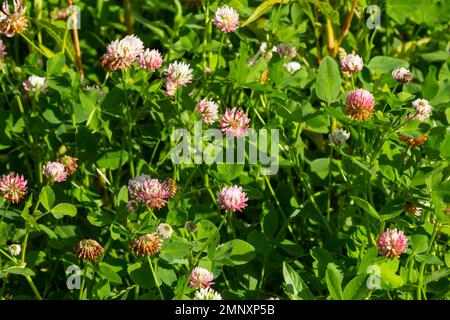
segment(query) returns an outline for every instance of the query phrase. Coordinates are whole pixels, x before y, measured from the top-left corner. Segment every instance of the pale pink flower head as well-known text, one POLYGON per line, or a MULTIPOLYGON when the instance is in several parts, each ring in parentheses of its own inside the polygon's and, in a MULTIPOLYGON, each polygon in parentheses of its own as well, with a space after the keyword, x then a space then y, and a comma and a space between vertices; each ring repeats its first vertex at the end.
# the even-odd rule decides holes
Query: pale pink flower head
POLYGON ((58 162, 48 162, 47 164, 43 166, 42 174, 48 178, 50 182, 62 182, 66 180, 67 176, 67 172, 65 167, 62 163, 58 162))
POLYGON ((166 205, 168 198, 174 197, 173 187, 169 184, 168 180, 162 183, 157 179, 150 179, 145 181, 142 185, 141 190, 139 194, 139 200, 149 207, 152 208, 160 208, 166 205))
POLYGON ((198 267, 197 267, 191 272, 189 283, 191 287, 199 289, 202 288, 209 288, 213 282, 212 282, 214 277, 212 272, 204 268, 198 267))
POLYGON ((192 81, 193 77, 192 70, 189 65, 182 61, 176 61, 170 64, 168 68, 164 72, 166 79, 166 91, 169 96, 173 96, 178 88, 186 86, 192 81))
POLYGON ((160 223, 162 224, 159 224, 156 230, 156 231, 163 239, 167 239, 171 237, 173 233, 173 229, 172 228, 169 224, 165 223, 160 223))
POLYGON ((0 59, 3 59, 7 54, 6 46, 5 45, 1 39, 0 40, 0 59))
POLYGON ((13 37, 17 33, 19 33, 26 29, 28 25, 28 20, 25 16, 26 7, 23 7, 20 0, 13 0, 14 8, 13 12, 10 11, 10 7, 8 1, 4 1, 2 6, 2 10, 0 10, 0 34, 4 34, 8 37, 13 37))
POLYGON ((411 82, 413 79, 413 74, 407 69, 403 67, 399 67, 401 68, 396 68, 392 71, 392 75, 393 79, 400 83, 406 84, 411 82))
POLYGON ((227 108, 224 114, 221 118, 219 122, 221 129, 222 133, 234 137, 240 137, 246 134, 247 131, 249 131, 249 126, 250 120, 248 116, 240 109, 239 110, 235 107, 231 109, 227 108))
POLYGON ((133 64, 139 57, 144 51, 144 46, 142 41, 137 37, 133 35, 128 35, 122 39, 113 41, 107 46, 107 52, 101 57, 99 62, 101 67, 106 69, 110 71, 117 71, 124 70, 130 68, 133 64))
POLYGON ((284 57, 288 57, 295 58, 297 55, 297 50, 294 46, 287 44, 280 44, 276 46, 276 51, 282 58, 284 57))
POLYGON ((15 172, 11 172, 7 175, 3 175, 0 181, 0 190, 5 201, 8 201, 14 203, 18 203, 25 195, 27 191, 27 181, 24 177, 14 173, 15 172))
POLYGON ((214 18, 213 22, 214 26, 222 31, 222 32, 227 33, 235 31, 239 26, 239 15, 236 10, 230 7, 225 5, 217 9, 214 18))
POLYGON ((38 92, 42 93, 46 93, 47 92, 48 84, 46 79, 47 78, 34 75, 31 75, 27 80, 23 82, 23 86, 25 91, 33 93, 38 93, 38 92))
POLYGON ((430 117, 432 111, 432 107, 426 99, 417 99, 412 102, 413 107, 416 111, 416 112, 411 118, 411 119, 423 121, 430 117))
POLYGON ((393 259, 404 253, 408 246, 407 239, 404 234, 403 231, 399 231, 395 228, 391 230, 389 227, 386 231, 381 234, 377 242, 378 249, 380 254, 388 258, 393 259))
POLYGON ((148 175, 139 175, 134 178, 129 180, 128 185, 128 192, 130 200, 138 201, 140 198, 140 193, 141 193, 144 182, 151 180, 151 177, 148 175))
POLYGON ((347 107, 346 111, 349 116, 353 119, 359 122, 367 120, 372 114, 374 110, 375 101, 373 95, 369 91, 362 89, 357 89, 350 92, 347 97, 347 107))
POLYGON ((206 124, 211 125, 218 119, 218 104, 211 100, 207 100, 206 98, 201 100, 197 103, 195 111, 200 114, 201 119, 206 123, 206 124))
POLYGON ((150 50, 151 49, 146 49, 139 57, 139 66, 144 69, 148 71, 154 72, 154 71, 162 66, 163 62, 163 58, 161 54, 158 50, 154 49, 150 50))
POLYGON ((234 212, 238 211, 242 211, 247 205, 248 198, 246 193, 242 189, 242 187, 236 185, 231 187, 225 187, 219 192, 217 201, 220 207, 224 210, 234 212))
POLYGON ((346 142, 350 137, 350 133, 344 129, 340 128, 336 128, 329 136, 329 143, 337 146, 341 146, 345 144, 346 142))
POLYGON ((351 73, 356 72, 358 72, 362 70, 364 65, 362 58, 358 55, 351 53, 353 54, 348 54, 343 57, 340 62, 341 67, 342 71, 351 73))

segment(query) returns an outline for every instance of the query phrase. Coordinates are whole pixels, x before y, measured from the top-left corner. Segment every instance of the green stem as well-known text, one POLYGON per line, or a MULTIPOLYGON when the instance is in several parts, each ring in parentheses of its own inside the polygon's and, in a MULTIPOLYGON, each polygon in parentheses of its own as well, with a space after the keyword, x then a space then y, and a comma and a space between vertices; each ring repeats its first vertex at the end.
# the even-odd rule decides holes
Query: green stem
POLYGON ((85 285, 87 275, 87 271, 89 266, 89 263, 86 263, 85 266, 83 273, 83 277, 81 286, 79 294, 79 300, 82 300, 83 298, 83 293, 85 285))
POLYGON ((29 275, 27 275, 25 276, 27 281, 32 289, 35 295, 38 300, 43 300, 43 299, 39 292, 34 284, 33 280, 32 279, 29 275))
POLYGON ((147 256, 149 265, 154 279, 155 284, 157 288, 159 294, 161 298, 161 300, 164 300, 164 297, 162 292, 157 278, 156 275, 152 262, 150 256, 147 256))

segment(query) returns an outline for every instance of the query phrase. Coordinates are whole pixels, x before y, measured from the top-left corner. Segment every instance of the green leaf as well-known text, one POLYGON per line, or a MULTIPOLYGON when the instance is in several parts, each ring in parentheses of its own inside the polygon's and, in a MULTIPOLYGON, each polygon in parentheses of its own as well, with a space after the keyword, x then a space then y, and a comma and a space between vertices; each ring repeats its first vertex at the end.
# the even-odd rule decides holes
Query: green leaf
POLYGON ((117 272, 113 270, 113 268, 109 265, 103 262, 100 262, 98 271, 97 271, 100 276, 107 279, 112 282, 117 284, 121 284, 122 282, 121 278, 117 273, 117 272))
POLYGON ((217 165, 217 169, 220 175, 225 179, 229 181, 231 181, 240 176, 244 168, 244 164, 232 164, 218 163, 217 165))
POLYGON ((330 297, 335 300, 343 300, 344 298, 341 285, 342 284, 343 276, 341 271, 337 268, 336 264, 332 263, 327 264, 327 269, 325 275, 325 279, 327 286, 328 289, 330 293, 330 297))
POLYGON ((346 286, 343 292, 344 299, 347 300, 361 300, 365 297, 368 290, 367 283, 366 284, 367 275, 363 274, 359 275, 358 275, 349 282, 346 286))
POLYGON ((380 214, 382 220, 385 221, 392 219, 398 216, 404 211, 405 205, 404 201, 400 199, 396 199, 398 200, 392 200, 386 203, 386 205, 381 209, 380 214))
POLYGON ((157 276, 158 278, 168 286, 171 286, 177 279, 176 273, 171 269, 167 269, 160 267, 159 266, 157 272, 156 270, 157 276))
POLYGON ((33 276, 35 275, 34 271, 30 269, 25 267, 14 266, 3 270, 3 272, 8 273, 19 275, 28 276, 33 276))
POLYGON ((419 234, 415 234, 411 236, 411 243, 413 250, 413 254, 419 254, 424 252, 428 250, 428 237, 425 235, 419 234))
POLYGON ((213 260, 221 264, 233 266, 245 264, 252 260, 255 256, 255 249, 252 245, 245 241, 239 239, 235 239, 221 245, 219 249, 216 252, 213 260))
POLYGON ((59 72, 64 68, 65 64, 65 54, 61 53, 58 53, 51 58, 47 60, 47 75, 49 76, 55 74, 59 72))
POLYGON ((421 262, 432 265, 444 265, 443 261, 433 254, 421 254, 415 256, 416 261, 421 262))
POLYGON ((255 9, 253 13, 246 21, 242 23, 242 27, 243 27, 253 22, 263 15, 263 14, 273 6, 280 3, 288 3, 288 0, 265 0, 255 9))
POLYGON ((44 207, 47 211, 50 211, 52 208, 55 201, 55 195, 53 191, 50 186, 44 186, 42 190, 39 197, 39 201, 44 207))
POLYGON ((352 196, 352 198, 355 202, 356 206, 357 205, 367 213, 374 218, 380 221, 381 221, 381 218, 376 210, 365 200, 355 196, 352 196))
POLYGON ((127 162, 129 157, 128 153, 124 150, 119 150, 117 151, 111 151, 107 152, 97 161, 97 165, 102 168, 106 169, 115 170, 119 168, 127 162))
POLYGON ((154 287, 154 281, 148 262, 139 262, 129 265, 128 264, 127 270, 132 280, 141 287, 145 289, 150 289, 154 287))
POLYGON ((390 57, 386 56, 377 56, 373 58, 372 58, 369 63, 368 62, 367 66, 373 74, 377 74, 379 70, 382 74, 388 74, 392 72, 394 68, 402 67, 407 68, 409 67, 409 63, 407 61, 400 59, 390 57))
POLYGON ((186 256, 190 253, 191 248, 190 244, 184 241, 178 240, 174 240, 170 241, 165 241, 161 250, 160 257, 161 259, 165 260, 170 263, 174 262, 174 260, 182 258, 186 256))
POLYGON ((51 212, 56 219, 60 219, 64 216, 67 215, 71 217, 72 217, 76 216, 77 212, 77 210, 75 206, 71 204, 65 203, 61 203, 52 208, 50 212, 51 212))
POLYGON ((284 283, 287 293, 291 300, 306 299, 310 300, 314 298, 308 287, 298 274, 294 271, 290 265, 283 261, 283 273, 284 283))
POLYGON ((318 97, 322 100, 330 104, 338 97, 340 91, 341 83, 341 79, 338 66, 336 62, 333 58, 329 57, 325 57, 322 61, 319 68, 316 83, 316 92, 318 97))
POLYGON ((319 178, 323 180, 324 179, 328 176, 329 172, 330 160, 330 158, 319 158, 314 160, 310 163, 311 169, 311 171, 316 173, 319 177, 319 178))

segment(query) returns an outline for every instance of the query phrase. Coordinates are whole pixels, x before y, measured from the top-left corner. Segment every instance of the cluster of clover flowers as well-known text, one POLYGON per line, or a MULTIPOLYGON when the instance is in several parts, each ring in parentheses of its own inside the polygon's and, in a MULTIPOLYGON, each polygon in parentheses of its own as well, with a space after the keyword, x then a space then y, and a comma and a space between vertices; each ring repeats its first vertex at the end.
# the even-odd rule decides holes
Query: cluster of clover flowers
MULTIPOLYGON (((145 49, 142 41, 133 34, 122 39, 111 42, 99 62, 102 67, 112 72, 125 70, 133 66, 134 62, 138 62, 140 68, 153 72, 163 65, 163 57, 158 50, 145 49)), ((176 193, 176 183, 172 180, 161 181, 144 175, 130 180, 128 185, 130 200, 127 207, 134 211, 137 203, 142 203, 152 209, 163 207, 176 193)), ((171 238, 173 231, 171 226, 162 222, 153 233, 145 234, 131 241, 131 250, 137 256, 151 256, 159 253, 164 239, 171 238)), ((375 99, 369 91, 359 88, 349 92, 346 101, 346 112, 349 117, 359 122, 368 120, 374 111, 375 99)), ((14 0, 14 11, 10 11, 8 3, 4 1, 0 15, 0 33, 10 37, 23 31, 28 25, 28 20, 25 16, 25 9, 18 0, 14 0)), ((193 79, 191 66, 181 61, 171 62, 164 72, 166 93, 172 97, 179 88, 187 86, 193 79)), ((403 232, 395 229, 388 229, 381 234, 377 242, 380 254, 391 259, 395 258, 407 250, 408 242, 403 232)), ((239 109, 228 107, 219 121, 222 133, 236 137, 243 136, 249 129, 250 118, 239 109)), ((0 190, 6 203, 18 203, 27 193, 27 180, 21 175, 11 172, 0 179, 0 190)), ((190 286, 199 289, 195 294, 195 299, 221 299, 221 295, 210 288, 214 276, 210 271, 196 266, 192 271, 189 281, 190 286)), ((217 194, 217 202, 224 211, 231 212, 242 211, 247 205, 247 195, 240 186, 225 187, 217 194)), ((51 182, 62 182, 76 170, 78 159, 66 156, 58 162, 48 162, 41 171, 51 182)), ((239 14, 232 8, 224 5, 215 12, 213 25, 225 33, 234 32, 239 26, 239 14)), ((103 254, 103 248, 96 240, 84 239, 77 244, 75 251, 80 258, 88 260, 96 260, 103 254)), ((217 102, 204 98, 197 103, 196 111, 204 122, 210 125, 219 119, 217 102)), ((263 43, 256 57, 248 62, 250 66, 259 55, 270 61, 273 52, 277 52, 280 56, 294 58, 297 54, 296 49, 288 45, 278 45, 268 52, 267 45, 263 43)), ((426 99, 417 99, 411 103, 416 112, 406 116, 404 121, 415 120, 423 121, 431 115, 432 107, 426 99)), ((363 69, 363 59, 354 53, 341 56, 341 68, 343 72, 350 75, 363 69)), ((22 85, 28 93, 46 93, 48 86, 45 78, 32 75, 22 85)), ((339 146, 345 144, 351 135, 344 128, 337 128, 329 136, 330 143, 339 146)), ((395 68, 391 75, 398 83, 410 83, 413 79, 412 73, 404 68, 395 68)), ((400 135, 401 140, 413 146, 417 146, 425 142, 426 135, 417 139, 400 135)), ((296 61, 283 65, 289 73, 295 73, 301 66, 296 61)), ((16 256, 20 254, 21 246, 16 243, 9 246, 11 255, 16 256)), ((420 215, 420 209, 408 202, 406 210, 416 215, 420 215)), ((0 39, 0 59, 4 58, 7 53, 4 43, 0 39)))

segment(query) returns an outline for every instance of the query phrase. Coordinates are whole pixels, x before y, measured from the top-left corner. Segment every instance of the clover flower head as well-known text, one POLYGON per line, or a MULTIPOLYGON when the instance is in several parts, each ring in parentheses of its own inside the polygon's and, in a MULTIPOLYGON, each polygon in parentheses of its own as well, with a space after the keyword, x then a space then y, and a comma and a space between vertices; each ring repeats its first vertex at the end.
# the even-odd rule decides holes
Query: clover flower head
POLYGON ((412 115, 411 119, 423 121, 430 117, 432 111, 432 107, 426 99, 417 99, 412 102, 412 104, 416 112, 414 115, 412 115))
POLYGON ((161 249, 163 241, 155 231, 154 233, 145 234, 139 237, 138 239, 132 240, 131 245, 131 249, 136 256, 149 256, 157 254, 161 249))
POLYGON ((301 69, 301 67, 300 63, 293 61, 294 62, 289 62, 284 64, 283 66, 290 74, 294 74, 295 73, 299 70, 301 69))
POLYGON ((191 82, 193 78, 192 70, 189 65, 182 61, 176 61, 173 63, 169 64, 169 68, 164 71, 164 75, 166 76, 166 91, 169 96, 173 96, 178 88, 187 86, 191 82))
POLYGON ((107 70, 112 71, 119 71, 124 70, 130 68, 133 64, 139 57, 144 51, 144 47, 143 43, 139 38, 134 35, 129 35, 120 40, 116 40, 111 42, 107 47, 106 53, 101 57, 99 62, 101 67, 107 70))
POLYGON ((373 95, 369 91, 362 89, 357 89, 350 92, 347 97, 347 107, 346 111, 349 116, 353 119, 359 122, 367 120, 371 116, 374 110, 375 101, 373 95))
POLYGON ((33 93, 41 92, 42 93, 46 93, 47 91, 48 86, 47 79, 44 77, 37 76, 35 75, 31 75, 27 80, 23 82, 23 86, 25 91, 33 93))
POLYGON ((341 67, 342 71, 351 73, 356 72, 358 72, 362 70, 364 65, 362 58, 358 55, 351 53, 353 54, 348 54, 343 57, 340 62, 341 67))
POLYGON ((151 49, 146 49, 138 58, 140 67, 148 71, 154 72, 154 71, 162 66, 163 62, 163 58, 161 54, 158 50, 154 49, 150 50, 151 49))
POLYGON ((163 239, 167 239, 171 237, 173 233, 173 229, 172 228, 169 224, 165 223, 160 223, 162 224, 159 224, 156 230, 156 231, 163 239))
POLYGON ((392 75, 393 79, 400 83, 406 84, 411 82, 413 79, 413 74, 407 69, 403 67, 399 67, 401 68, 396 68, 392 71, 392 75))
POLYGON ((344 129, 340 128, 336 128, 329 136, 329 143, 338 146, 344 145, 346 142, 350 137, 350 133, 344 129))
POLYGON ((231 109, 227 108, 225 112, 222 116, 219 122, 221 129, 222 133, 234 137, 239 137, 244 136, 249 129, 250 118, 240 109, 235 107, 231 109))
POLYGON ((380 254, 388 258, 393 259, 399 256, 404 253, 408 246, 408 242, 403 232, 404 231, 399 231, 395 228, 391 230, 389 227, 386 231, 381 234, 379 240, 378 238, 377 244, 380 254))
POLYGON ((209 100, 205 98, 201 100, 197 103, 195 111, 199 114, 201 118, 206 124, 211 125, 218 119, 218 105, 215 101, 209 100))
POLYGON ((76 170, 78 166, 78 158, 66 155, 60 159, 60 161, 64 166, 68 176, 72 175, 76 170))
POLYGON ((222 296, 211 288, 201 288, 195 292, 194 300, 222 300, 222 296))
POLYGON ((12 37, 16 34, 21 32, 28 27, 28 20, 25 16, 26 7, 22 6, 21 1, 19 0, 13 0, 14 10, 11 12, 9 4, 7 1, 3 1, 2 8, 0 11, 0 33, 8 37, 12 37))
POLYGON ((28 181, 24 177, 17 174, 11 171, 8 175, 3 175, 0 181, 0 190, 2 193, 4 200, 10 202, 14 203, 18 203, 25 195, 27 191, 27 185, 28 181))
POLYGON ((95 240, 89 239, 85 239, 83 240, 82 240, 76 245, 75 250, 76 255, 80 258, 85 260, 89 260, 91 261, 95 260, 101 255, 103 251, 103 247, 95 240))
POLYGON ((276 51, 282 58, 284 57, 288 57, 295 58, 297 55, 297 48, 289 44, 278 44, 276 47, 276 51))
POLYGON ((240 186, 235 185, 230 187, 225 187, 219 192, 217 201, 220 207, 224 210, 234 212, 238 211, 242 211, 247 205, 248 200, 247 195, 240 186))
POLYGON ((195 267, 190 276, 189 283, 191 287, 198 288, 198 289, 203 288, 209 288, 213 282, 212 282, 214 277, 212 272, 204 268, 199 267, 195 267))
POLYGON ((22 249, 20 244, 13 244, 9 246, 9 250, 11 255, 14 256, 19 256, 21 252, 22 249))
POLYGON ((62 163, 58 162, 48 162, 47 164, 43 166, 42 173, 42 174, 48 178, 50 182, 61 182, 65 181, 68 175, 66 168, 62 163))
POLYGON ((239 15, 236 10, 230 7, 225 5, 216 10, 213 22, 214 26, 222 31, 222 32, 227 33, 235 31, 239 26, 239 15))

